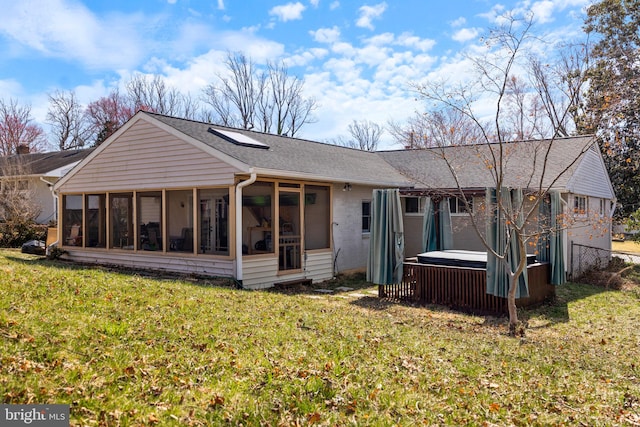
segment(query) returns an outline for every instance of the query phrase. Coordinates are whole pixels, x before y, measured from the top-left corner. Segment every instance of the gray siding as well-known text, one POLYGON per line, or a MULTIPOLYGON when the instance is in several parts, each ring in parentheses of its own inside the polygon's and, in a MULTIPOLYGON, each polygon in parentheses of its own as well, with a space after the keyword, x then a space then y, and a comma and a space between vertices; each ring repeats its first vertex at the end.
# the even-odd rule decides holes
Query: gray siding
POLYGON ((567 185, 567 189, 571 192, 577 194, 608 199, 612 199, 615 197, 612 191, 606 169, 600 155, 595 148, 590 149, 584 156, 567 185))
POLYGON ((113 141, 86 164, 60 188, 60 192, 66 193, 75 192, 95 192, 187 187, 215 185, 228 185, 233 183, 234 175, 237 170, 196 147, 175 137, 167 132, 141 120, 113 141))

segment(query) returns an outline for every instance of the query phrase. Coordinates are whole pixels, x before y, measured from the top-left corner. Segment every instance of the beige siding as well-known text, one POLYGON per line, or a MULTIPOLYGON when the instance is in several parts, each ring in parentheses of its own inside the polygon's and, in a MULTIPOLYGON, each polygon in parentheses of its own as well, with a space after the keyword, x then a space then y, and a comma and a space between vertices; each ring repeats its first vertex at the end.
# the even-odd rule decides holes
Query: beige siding
POLYGON ((173 255, 152 254, 126 251, 76 250, 67 248, 69 258, 76 262, 107 265, 118 265, 133 268, 144 269, 210 276, 235 277, 235 265, 233 260, 211 258, 206 256, 185 256, 181 257, 173 255))
POLYGON ((333 276, 332 259, 332 255, 331 251, 315 251, 307 253, 306 268, 306 278, 313 279, 314 282, 320 282, 331 279, 333 276))
POLYGON ((60 192, 78 192, 136 190, 217 185, 228 185, 233 183, 234 174, 237 170, 188 143, 180 140, 167 132, 144 121, 138 121, 86 164, 60 188, 60 192))
POLYGON ((243 287, 251 289, 261 289, 271 287, 278 282, 300 279, 312 279, 314 283, 330 279, 333 277, 332 262, 332 253, 329 251, 313 251, 307 253, 307 257, 305 266, 305 270, 282 274, 278 274, 278 258, 274 255, 269 255, 247 256, 243 257, 243 287))

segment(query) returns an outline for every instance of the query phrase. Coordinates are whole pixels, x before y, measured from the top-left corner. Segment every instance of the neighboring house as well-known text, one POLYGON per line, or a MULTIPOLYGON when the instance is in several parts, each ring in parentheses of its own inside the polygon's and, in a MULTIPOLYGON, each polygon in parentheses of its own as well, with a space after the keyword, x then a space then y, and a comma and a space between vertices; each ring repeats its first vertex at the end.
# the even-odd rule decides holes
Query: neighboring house
MULTIPOLYGON (((336 272, 365 268, 368 256, 372 190, 380 188, 397 188, 412 199, 410 209, 420 211, 420 198, 430 193, 430 189, 451 187, 436 166, 429 150, 415 151, 368 152, 316 142, 224 127, 145 112, 140 112, 54 185, 59 197, 59 242, 72 260, 209 275, 232 276, 248 288, 262 288, 290 280, 309 279, 318 282, 333 277, 336 272)), ((572 205, 574 198, 603 199, 607 215, 613 195, 608 177, 594 171, 602 165, 599 151, 586 152, 557 187, 563 189, 565 200, 572 205), (598 181, 595 190, 586 178, 592 176, 598 181)), ((413 241, 423 234, 420 227, 415 228, 409 211, 405 216, 406 256, 413 256, 422 249, 413 241)), ((454 239, 461 247, 479 249, 464 229, 454 239)), ((470 174, 466 187, 481 196, 487 182, 473 183, 474 174, 470 174)), ((591 142, 584 138, 566 139, 568 146, 574 141, 591 142)), ((558 163, 573 155, 572 151, 557 158, 558 163)))
POLYGON ((43 153, 24 153, 0 158, 0 186, 9 186, 27 193, 33 200, 39 213, 35 219, 37 223, 43 224, 57 220, 57 200, 52 190, 53 184, 63 176, 90 153, 91 149, 73 150, 43 153))

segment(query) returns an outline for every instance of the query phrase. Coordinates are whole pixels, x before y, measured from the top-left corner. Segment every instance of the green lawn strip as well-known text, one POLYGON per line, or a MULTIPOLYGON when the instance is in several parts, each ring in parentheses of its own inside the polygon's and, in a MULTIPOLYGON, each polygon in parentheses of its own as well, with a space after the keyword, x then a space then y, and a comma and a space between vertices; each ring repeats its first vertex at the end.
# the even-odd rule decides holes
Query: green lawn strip
POLYGON ((508 338, 506 319, 468 315, 437 307, 415 307, 384 302, 374 297, 353 297, 238 290, 228 286, 207 286, 191 281, 125 273, 48 261, 11 251, 0 251, 0 400, 5 403, 70 403, 73 425, 239 425, 288 425, 292 424, 345 425, 464 425, 631 425, 640 421, 640 365, 638 361, 640 306, 637 292, 608 290, 587 285, 571 284, 559 287, 556 303, 521 313, 530 325, 525 339, 508 338))

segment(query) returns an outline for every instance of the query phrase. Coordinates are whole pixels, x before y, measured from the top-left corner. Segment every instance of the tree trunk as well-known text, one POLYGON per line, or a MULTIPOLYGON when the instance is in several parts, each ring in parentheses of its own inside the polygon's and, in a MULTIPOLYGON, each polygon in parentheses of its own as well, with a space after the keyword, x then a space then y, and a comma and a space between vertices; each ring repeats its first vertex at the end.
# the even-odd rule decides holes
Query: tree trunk
POLYGON ((526 267, 527 260, 526 255, 526 249, 524 240, 521 234, 517 230, 515 234, 517 239, 518 245, 519 262, 515 272, 510 275, 510 285, 508 293, 509 332, 510 335, 515 336, 519 335, 524 336, 524 329, 520 327, 517 313, 516 300, 516 292, 520 276, 521 276, 526 267))

